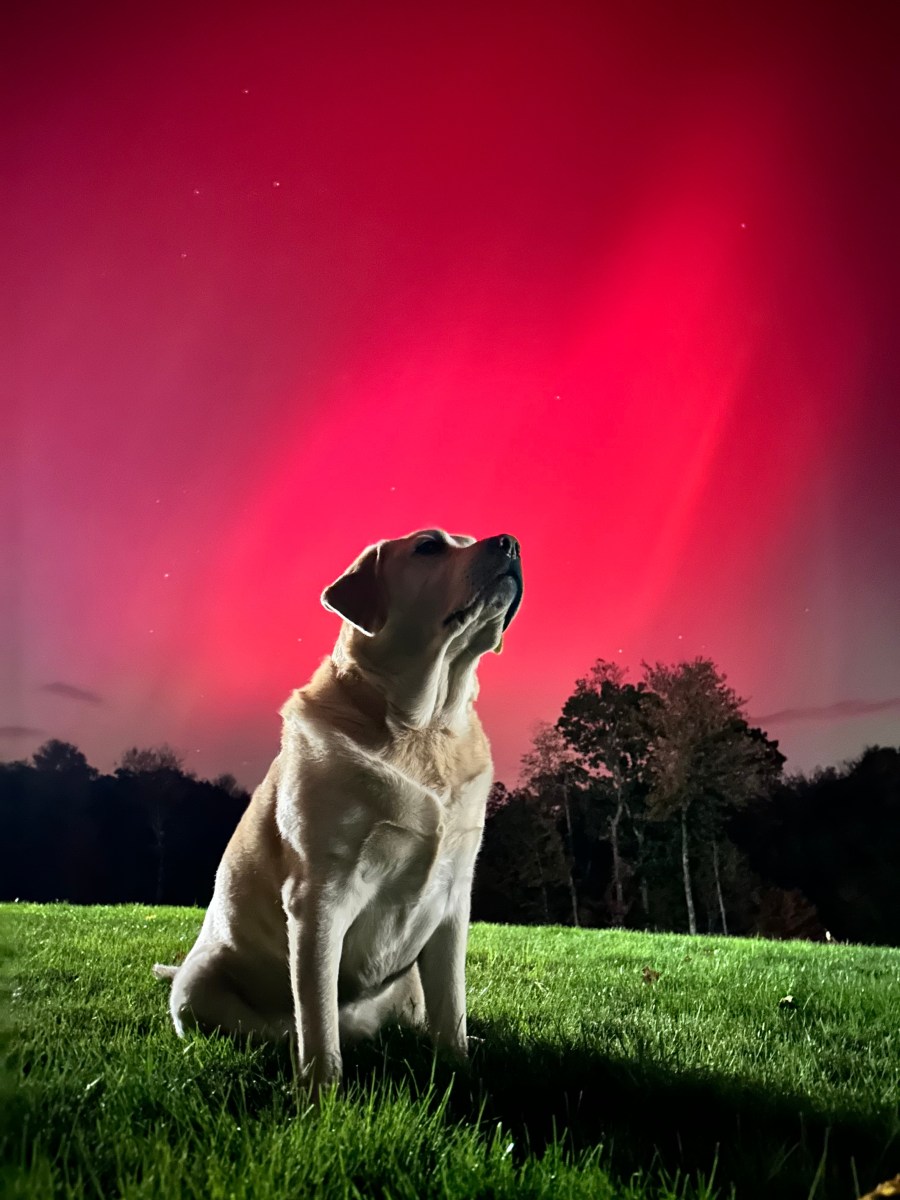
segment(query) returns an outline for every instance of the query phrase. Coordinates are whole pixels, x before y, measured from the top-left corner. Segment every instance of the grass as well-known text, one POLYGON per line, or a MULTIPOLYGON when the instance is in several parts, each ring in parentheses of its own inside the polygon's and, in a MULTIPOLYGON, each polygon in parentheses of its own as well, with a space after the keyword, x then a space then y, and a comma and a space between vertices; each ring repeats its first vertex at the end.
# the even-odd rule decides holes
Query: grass
POLYGON ((222 1038, 177 1040, 167 1018, 167 987, 151 977, 150 963, 187 951, 199 926, 199 910, 18 904, 0 906, 5 1054, 0 1191, 4 1197, 168 1197, 227 1200, 321 1197, 536 1197, 605 1200, 854 1197, 900 1169, 900 950, 563 929, 474 926, 468 965, 470 1034, 477 1036, 470 1066, 456 1073, 414 1035, 396 1028, 345 1055, 347 1081, 315 1112, 294 1087, 289 1052, 268 1046, 243 1051, 222 1038), (644 967, 660 975, 645 983, 644 967))

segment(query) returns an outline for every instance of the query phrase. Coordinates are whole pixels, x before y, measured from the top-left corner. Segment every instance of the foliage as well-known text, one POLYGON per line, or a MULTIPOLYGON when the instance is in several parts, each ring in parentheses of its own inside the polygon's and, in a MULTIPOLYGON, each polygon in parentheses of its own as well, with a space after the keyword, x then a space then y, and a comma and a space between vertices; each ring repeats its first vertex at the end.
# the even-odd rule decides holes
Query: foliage
POLYGON ((614 663, 598 659, 588 676, 577 681, 574 693, 566 701, 556 727, 570 753, 570 775, 578 781, 582 825, 588 835, 609 843, 611 855, 611 886, 608 900, 612 924, 622 925, 631 902, 626 903, 625 890, 628 876, 641 873, 641 892, 646 917, 647 896, 644 857, 643 811, 649 782, 649 767, 658 717, 658 699, 642 682, 635 686, 625 681, 625 672, 614 663), (639 847, 629 864, 624 843, 628 828, 639 847))
POLYGON ((183 757, 166 743, 156 747, 141 748, 135 746, 126 750, 119 761, 117 770, 134 774, 149 773, 166 770, 184 773, 183 757))
POLYGON ((534 805, 524 792, 509 792, 500 784, 495 785, 488 802, 488 819, 478 863, 473 901, 481 919, 503 923, 511 922, 556 923, 566 918, 568 899, 566 883, 568 875, 564 852, 552 817, 534 805))
POLYGON ((717 833, 724 821, 724 809, 740 806, 770 787, 778 779, 784 760, 777 747, 761 731, 751 729, 742 714, 743 704, 710 660, 697 659, 672 666, 657 664, 645 667, 647 682, 659 698, 657 726, 653 751, 653 783, 650 806, 651 816, 664 818, 676 812, 694 809, 700 821, 717 833))
POLYGON ((700 659, 668 666, 644 666, 644 678, 632 684, 618 664, 600 659, 576 684, 555 725, 538 727, 532 750, 524 757, 521 793, 534 812, 552 816, 567 861, 573 923, 650 926, 697 931, 700 916, 710 929, 750 931, 758 914, 747 903, 747 895, 763 886, 728 836, 729 815, 758 796, 768 794, 779 779, 784 757, 763 731, 749 727, 741 702, 710 660, 700 659), (681 876, 681 898, 673 883, 681 876))
POLYGON ((841 768, 792 777, 733 819, 730 834, 748 855, 752 867, 782 887, 797 889, 814 905, 824 926, 838 939, 900 945, 900 889, 897 885, 900 838, 900 749, 872 747, 841 768))
POLYGON ((95 778, 98 772, 89 765, 84 754, 72 744, 56 739, 50 739, 36 750, 32 757, 35 770, 44 773, 54 773, 66 776, 69 781, 95 778))
POLYGON ((69 900, 81 903, 141 901, 207 903, 211 895, 216 866, 248 800, 247 793, 198 780, 180 768, 178 756, 167 747, 128 750, 114 776, 100 775, 74 746, 53 740, 36 751, 32 765, 21 762, 0 765, 0 899, 69 900))
POLYGON ((573 1200, 782 1200, 856 1197, 896 1171, 896 1103, 900 1087, 900 1060, 895 999, 900 982, 900 952, 856 947, 570 929, 474 926, 467 970, 473 1060, 466 1071, 434 1059, 426 1041, 398 1029, 347 1051, 347 1083, 316 1113, 294 1084, 289 1051, 267 1046, 242 1049, 221 1038, 176 1039, 167 1012, 167 989, 149 973, 153 960, 173 961, 191 945, 203 915, 195 909, 0 905, 0 938, 6 958, 6 1010, 13 1023, 6 1088, 0 1104, 0 1194, 27 1200, 178 1196, 190 1200, 280 1200, 287 1196, 349 1200, 364 1196, 573 1200))
POLYGON ((709 846, 723 932, 727 932, 727 917, 721 889, 719 847, 728 812, 749 802, 754 797, 769 790, 778 779, 784 760, 777 747, 760 730, 751 730, 742 714, 743 704, 710 660, 700 658, 672 666, 645 666, 646 681, 658 698, 650 755, 652 780, 647 811, 652 819, 677 822, 680 840, 681 862, 689 931, 696 934, 697 928, 691 867, 691 841, 696 848, 709 846))

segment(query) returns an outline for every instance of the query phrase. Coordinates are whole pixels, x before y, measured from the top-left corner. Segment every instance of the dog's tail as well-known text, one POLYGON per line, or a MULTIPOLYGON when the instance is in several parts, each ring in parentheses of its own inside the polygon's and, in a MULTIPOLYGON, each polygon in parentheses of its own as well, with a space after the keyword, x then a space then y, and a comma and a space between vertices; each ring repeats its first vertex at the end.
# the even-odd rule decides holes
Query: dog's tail
POLYGON ((159 980, 173 980, 179 969, 178 965, 168 965, 157 963, 152 966, 152 972, 159 980))

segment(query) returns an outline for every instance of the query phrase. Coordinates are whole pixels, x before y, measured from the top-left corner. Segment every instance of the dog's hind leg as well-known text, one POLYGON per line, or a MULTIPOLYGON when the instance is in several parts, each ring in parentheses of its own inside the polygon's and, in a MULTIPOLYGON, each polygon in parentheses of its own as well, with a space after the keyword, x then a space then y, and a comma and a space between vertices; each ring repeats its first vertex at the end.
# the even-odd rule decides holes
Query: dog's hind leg
POLYGON ((170 1011, 176 1031, 180 1037, 192 1029, 207 1033, 217 1032, 242 1038, 251 1037, 264 1041, 279 1041, 289 1036, 292 1030, 292 1017, 288 1012, 282 1016, 261 1012, 245 1000, 225 974, 208 962, 191 964, 188 970, 180 969, 174 980, 170 1001, 170 1011))

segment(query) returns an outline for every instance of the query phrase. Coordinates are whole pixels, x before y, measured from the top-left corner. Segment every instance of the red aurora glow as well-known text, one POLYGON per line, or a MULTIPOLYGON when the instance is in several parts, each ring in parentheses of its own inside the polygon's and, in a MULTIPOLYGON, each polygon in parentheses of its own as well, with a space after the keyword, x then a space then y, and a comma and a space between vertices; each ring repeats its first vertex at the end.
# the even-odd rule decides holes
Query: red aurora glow
POLYGON ((899 114, 888 9, 720 7, 686 12, 673 5, 260 5, 189 16, 190 10, 28 6, 10 62, 16 146, 12 161, 14 236, 7 284, 17 303, 11 340, 13 469, 1 480, 12 564, 4 612, 3 755, 23 755, 49 735, 70 738, 105 769, 128 744, 174 743, 202 775, 231 771, 249 785, 278 746, 277 706, 332 646, 336 619, 318 607, 318 593, 367 542, 433 524, 480 537, 509 530, 522 542, 526 598, 500 658, 484 662, 481 707, 502 779, 512 783, 534 721, 554 718, 574 681, 600 654, 639 668, 640 661, 711 655, 798 767, 837 760, 876 740, 895 744, 900 693, 896 465, 899 114))

